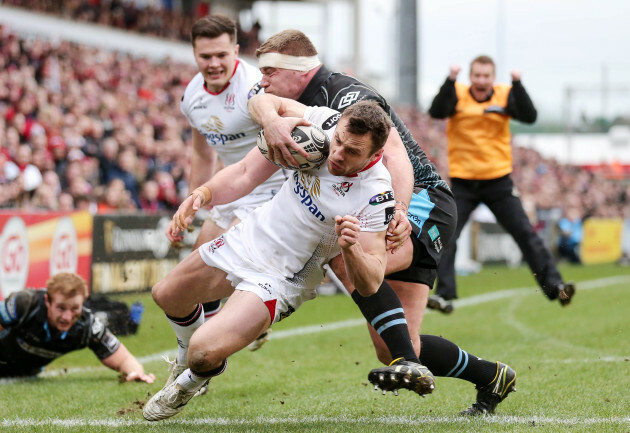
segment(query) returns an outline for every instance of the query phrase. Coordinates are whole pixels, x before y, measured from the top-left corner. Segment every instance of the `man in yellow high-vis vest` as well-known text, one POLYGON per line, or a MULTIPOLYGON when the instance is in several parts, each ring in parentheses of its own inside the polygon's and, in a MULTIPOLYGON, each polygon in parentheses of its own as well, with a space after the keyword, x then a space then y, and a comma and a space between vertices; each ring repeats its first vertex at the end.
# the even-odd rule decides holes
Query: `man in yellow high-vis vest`
MULTIPOLYGON (((562 306, 568 305, 575 292, 575 285, 564 282, 550 253, 534 230, 525 212, 517 190, 511 178, 512 166, 510 118, 526 123, 534 123, 538 114, 521 81, 521 71, 511 71, 512 85, 495 84, 495 64, 489 56, 479 56, 470 63, 470 86, 455 81, 461 67, 451 66, 449 75, 432 102, 429 113, 435 119, 449 118, 446 131, 448 140, 449 173, 451 180, 451 188, 456 200, 458 221, 454 238, 458 238, 472 211, 481 203, 486 204, 501 225, 512 235, 545 295, 551 300, 559 299, 562 306)), ((457 297, 455 278, 455 262, 456 242, 451 242, 444 254, 438 270, 438 282, 435 295, 429 298, 428 307, 451 313, 453 309, 451 300, 457 297)))

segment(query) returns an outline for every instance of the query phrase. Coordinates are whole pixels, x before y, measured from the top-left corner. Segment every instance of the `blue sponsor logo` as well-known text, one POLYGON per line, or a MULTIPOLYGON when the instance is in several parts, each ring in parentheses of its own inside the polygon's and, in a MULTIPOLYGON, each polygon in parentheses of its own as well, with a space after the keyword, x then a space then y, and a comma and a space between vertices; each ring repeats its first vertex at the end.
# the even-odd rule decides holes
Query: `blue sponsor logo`
POLYGON ((434 225, 428 231, 428 233, 432 241, 435 241, 440 235, 438 228, 434 225))

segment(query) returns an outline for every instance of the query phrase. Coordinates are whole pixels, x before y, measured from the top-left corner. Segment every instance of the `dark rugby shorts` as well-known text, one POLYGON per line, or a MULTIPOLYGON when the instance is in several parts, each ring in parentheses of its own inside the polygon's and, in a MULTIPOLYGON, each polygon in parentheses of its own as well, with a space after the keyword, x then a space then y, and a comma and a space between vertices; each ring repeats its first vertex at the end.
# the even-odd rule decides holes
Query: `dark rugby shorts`
POLYGON ((457 217, 456 206, 452 193, 448 189, 437 187, 421 187, 415 186, 408 212, 408 219, 412 227, 411 241, 413 242, 413 256, 411 266, 405 270, 386 275, 386 279, 391 280, 425 284, 432 289, 437 275, 437 268, 446 245, 450 241, 455 230, 457 217))

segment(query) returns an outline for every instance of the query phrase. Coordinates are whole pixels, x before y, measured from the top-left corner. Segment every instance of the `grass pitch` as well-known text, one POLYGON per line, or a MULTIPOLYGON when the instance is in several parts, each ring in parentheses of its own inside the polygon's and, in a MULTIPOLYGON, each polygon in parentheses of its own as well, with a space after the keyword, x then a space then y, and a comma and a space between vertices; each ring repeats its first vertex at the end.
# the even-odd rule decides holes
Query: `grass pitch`
POLYGON ((119 383, 115 373, 101 366, 89 350, 73 353, 52 363, 41 378, 29 380, 0 380, 0 432, 55 432, 59 431, 94 432, 208 432, 383 432, 420 431, 443 432, 458 431, 575 432, 630 432, 630 318, 630 268, 609 265, 581 267, 561 266, 562 275, 577 282, 578 292, 572 304, 565 308, 543 297, 526 268, 485 267, 479 274, 459 278, 460 297, 451 316, 430 312, 424 319, 423 332, 447 337, 468 352, 487 359, 505 361, 517 371, 517 391, 500 404, 494 416, 471 419, 457 415, 474 401, 475 391, 471 383, 449 378, 437 378, 436 391, 424 399, 403 390, 398 397, 373 391, 366 378, 369 369, 379 366, 361 315, 351 299, 342 295, 322 297, 307 303, 290 318, 274 326, 273 338, 258 352, 243 351, 231 357, 226 373, 212 381, 208 395, 194 398, 180 414, 167 421, 148 423, 141 416, 141 405, 162 386, 168 374, 160 354, 174 354, 174 334, 147 293, 119 297, 129 303, 141 298, 146 307, 139 334, 121 340, 157 377, 155 384, 119 383))

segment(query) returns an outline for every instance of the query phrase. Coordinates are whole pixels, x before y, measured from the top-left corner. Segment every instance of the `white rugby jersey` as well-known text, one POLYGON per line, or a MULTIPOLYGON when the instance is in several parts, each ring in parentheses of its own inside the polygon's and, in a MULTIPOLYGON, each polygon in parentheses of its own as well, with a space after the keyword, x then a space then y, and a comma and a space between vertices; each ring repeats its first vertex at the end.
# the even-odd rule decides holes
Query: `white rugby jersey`
MULTIPOLYGON (((227 86, 220 93, 213 93, 206 89, 202 73, 198 73, 186 87, 180 105, 181 112, 186 116, 190 125, 205 137, 206 141, 216 152, 225 165, 231 165, 241 160, 256 144, 256 139, 260 126, 253 122, 249 116, 247 108, 248 98, 260 92, 261 88, 258 84, 262 76, 259 70, 241 60, 237 59, 235 70, 227 86)), ((271 189, 278 190, 286 178, 282 171, 278 171, 269 179, 253 191, 254 194, 271 189)))
MULTIPOLYGON (((295 170, 274 198, 255 210, 240 224, 236 226, 225 235, 226 242, 239 245, 238 253, 256 269, 264 273, 281 275, 296 285, 311 288, 320 283, 324 273, 322 266, 340 252, 335 231, 335 216, 353 215, 359 219, 362 231, 378 232, 386 230, 393 215, 394 199, 390 174, 380 160, 353 176, 335 176, 329 173, 326 163, 318 169, 299 172, 295 170)), ((322 127, 331 139, 339 117, 337 112, 326 107, 308 107, 304 117, 311 122, 322 127)))

